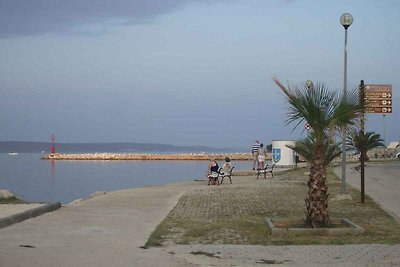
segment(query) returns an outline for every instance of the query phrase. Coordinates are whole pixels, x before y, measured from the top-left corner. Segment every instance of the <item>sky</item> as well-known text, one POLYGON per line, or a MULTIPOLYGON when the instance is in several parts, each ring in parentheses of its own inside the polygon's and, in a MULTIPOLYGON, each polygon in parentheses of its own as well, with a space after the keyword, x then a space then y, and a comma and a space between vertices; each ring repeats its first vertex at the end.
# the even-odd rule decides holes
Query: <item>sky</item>
POLYGON ((399 63, 400 31, 400 0, 340 0, 334 1, 290 0, 64 0, 0 0, 0 141, 31 141, 50 142, 53 132, 57 142, 129 142, 183 145, 200 145, 249 149, 256 138, 268 145, 274 140, 296 140, 307 136, 302 125, 293 131, 295 125, 286 123, 288 108, 285 98, 271 78, 276 77, 287 85, 296 86, 311 80, 339 92, 343 91, 344 68, 344 29, 340 23, 340 16, 347 11, 353 15, 354 21, 348 30, 348 89, 356 88, 362 79, 367 84, 391 84, 393 89, 393 113, 386 116, 375 114, 367 114, 366 130, 378 132, 387 142, 400 140, 400 98, 397 92, 400 87, 399 63))

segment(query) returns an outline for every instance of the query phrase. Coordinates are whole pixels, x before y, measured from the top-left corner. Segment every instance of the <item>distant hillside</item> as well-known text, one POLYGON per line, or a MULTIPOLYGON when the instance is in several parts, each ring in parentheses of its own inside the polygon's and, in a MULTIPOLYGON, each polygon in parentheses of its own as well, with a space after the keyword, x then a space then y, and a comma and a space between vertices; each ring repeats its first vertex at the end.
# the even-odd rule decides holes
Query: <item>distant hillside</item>
MULTIPOLYGON (((128 153, 137 153, 168 152, 221 152, 232 152, 232 149, 222 148, 215 148, 203 146, 178 146, 165 144, 145 143, 56 143, 55 147, 57 153, 66 153, 105 152, 128 153)), ((50 153, 51 149, 51 143, 43 142, 6 141, 0 142, 0 153, 16 152, 21 153, 39 153, 43 151, 46 153, 50 153)))

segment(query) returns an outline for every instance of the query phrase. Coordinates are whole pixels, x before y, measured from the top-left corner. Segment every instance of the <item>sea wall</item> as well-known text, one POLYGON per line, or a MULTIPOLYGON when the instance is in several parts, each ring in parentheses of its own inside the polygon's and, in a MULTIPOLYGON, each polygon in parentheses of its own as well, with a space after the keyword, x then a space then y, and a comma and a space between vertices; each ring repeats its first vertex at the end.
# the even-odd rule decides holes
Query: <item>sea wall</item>
MULTIPOLYGON (((217 160, 224 160, 226 156, 233 160, 252 160, 252 155, 248 153, 208 154, 199 153, 199 154, 192 153, 184 154, 142 154, 138 153, 134 154, 112 153, 100 153, 78 154, 64 154, 54 153, 42 157, 42 159, 47 160, 209 160, 213 158, 217 160)), ((271 159, 270 155, 266 158, 271 159)))

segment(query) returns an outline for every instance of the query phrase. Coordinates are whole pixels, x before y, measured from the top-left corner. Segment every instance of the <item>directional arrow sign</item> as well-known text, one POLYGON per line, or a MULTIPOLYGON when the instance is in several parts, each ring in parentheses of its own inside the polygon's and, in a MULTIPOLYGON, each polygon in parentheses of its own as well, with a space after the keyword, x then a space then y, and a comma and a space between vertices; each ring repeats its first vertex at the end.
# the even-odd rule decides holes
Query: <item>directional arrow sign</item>
POLYGON ((367 113, 380 113, 384 114, 392 112, 392 85, 365 85, 365 105, 367 113))
POLYGON ((382 100, 381 103, 383 105, 391 105, 392 103, 392 101, 390 100, 382 100))
POLYGON ((365 104, 367 107, 370 106, 383 106, 385 107, 390 106, 392 105, 392 101, 390 100, 367 100, 366 99, 365 104))
POLYGON ((390 93, 380 92, 368 92, 370 93, 366 93, 366 97, 368 98, 372 98, 376 99, 374 98, 386 99, 391 98, 391 94, 390 93))
POLYGON ((392 113, 392 108, 390 107, 366 107, 366 112, 369 113, 379 113, 383 114, 392 113))

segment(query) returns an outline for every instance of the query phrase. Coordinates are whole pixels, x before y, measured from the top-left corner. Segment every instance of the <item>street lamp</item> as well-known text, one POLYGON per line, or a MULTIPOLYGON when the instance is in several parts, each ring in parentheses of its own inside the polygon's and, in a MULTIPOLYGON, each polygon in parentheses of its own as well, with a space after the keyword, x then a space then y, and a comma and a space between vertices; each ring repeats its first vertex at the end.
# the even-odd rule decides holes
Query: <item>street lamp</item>
POLYGON ((311 80, 307 80, 306 83, 306 87, 310 90, 313 86, 313 82, 311 80))
MULTIPOLYGON (((344 56, 344 79, 343 92, 345 98, 347 94, 347 29, 349 28, 353 21, 353 19, 352 15, 348 13, 343 13, 340 18, 340 21, 345 30, 345 35, 344 56)), ((343 131, 342 142, 342 193, 344 194, 346 191, 346 137, 346 130, 344 127, 343 131)))
MULTIPOLYGON (((306 82, 306 86, 308 90, 308 93, 310 93, 310 92, 313 88, 313 82, 311 80, 307 80, 306 82)), ((307 137, 310 138, 310 133, 311 127, 309 123, 307 122, 305 126, 305 127, 307 131, 307 137)))

